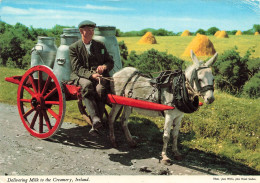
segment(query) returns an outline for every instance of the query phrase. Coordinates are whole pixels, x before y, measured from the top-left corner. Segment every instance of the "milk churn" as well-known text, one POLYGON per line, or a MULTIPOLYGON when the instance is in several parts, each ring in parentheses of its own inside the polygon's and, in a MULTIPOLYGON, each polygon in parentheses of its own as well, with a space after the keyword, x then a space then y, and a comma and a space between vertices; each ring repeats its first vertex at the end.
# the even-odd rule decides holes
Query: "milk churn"
POLYGON ((78 36, 76 35, 68 35, 62 34, 61 37, 61 44, 58 49, 57 52, 54 64, 53 71, 57 78, 59 82, 63 81, 67 81, 70 80, 71 69, 71 65, 69 55, 69 47, 70 45, 78 40, 78 36))
POLYGON ((78 39, 81 39, 81 35, 78 28, 64 28, 63 31, 63 35, 69 36, 74 35, 74 36, 78 36, 78 39))
POLYGON ((98 26, 97 28, 96 26, 95 33, 93 39, 96 40, 100 41, 104 43, 109 53, 113 58, 114 62, 114 67, 109 73, 111 77, 115 72, 116 72, 122 68, 122 63, 120 57, 119 45, 115 36, 116 34, 116 27, 112 26, 98 26))
MULTIPOLYGON (((37 44, 32 48, 31 55, 31 67, 38 65, 45 65, 51 68, 53 68, 55 57, 56 57, 57 47, 55 44, 55 38, 51 37, 46 37, 40 36, 39 35, 37 44)), ((38 79, 38 75, 36 72, 34 75, 34 78, 38 79)), ((47 75, 43 75, 43 79, 47 79, 47 75)))

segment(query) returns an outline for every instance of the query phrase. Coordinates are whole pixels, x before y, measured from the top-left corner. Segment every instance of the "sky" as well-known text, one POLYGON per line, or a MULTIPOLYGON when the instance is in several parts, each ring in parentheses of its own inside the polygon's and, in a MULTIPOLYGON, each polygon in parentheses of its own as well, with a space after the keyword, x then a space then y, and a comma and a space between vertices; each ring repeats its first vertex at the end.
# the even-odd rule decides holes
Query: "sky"
POLYGON ((29 27, 49 29, 55 26, 56 24, 66 26, 73 26, 77 27, 80 22, 84 20, 89 20, 93 21, 98 25, 114 26, 123 32, 132 31, 138 31, 147 28, 152 28, 157 29, 161 28, 175 32, 180 32, 187 30, 194 32, 201 28, 205 30, 214 26, 222 30, 239 30, 244 31, 252 28, 254 24, 260 24, 260 0, 0 0, 0 15, 1 20, 9 24, 14 25, 18 22, 29 27))

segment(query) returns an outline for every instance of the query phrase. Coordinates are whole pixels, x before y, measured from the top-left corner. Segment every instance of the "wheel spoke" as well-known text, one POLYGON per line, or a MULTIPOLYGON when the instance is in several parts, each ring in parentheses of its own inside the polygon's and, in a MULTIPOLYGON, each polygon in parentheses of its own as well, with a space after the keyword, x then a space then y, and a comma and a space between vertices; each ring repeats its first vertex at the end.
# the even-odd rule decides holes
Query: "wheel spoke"
POLYGON ((58 113, 57 115, 53 110, 49 108, 49 109, 46 110, 56 119, 58 119, 59 115, 58 117, 58 113))
POLYGON ((43 115, 48 128, 50 131, 52 129, 52 125, 51 124, 48 116, 45 109, 44 111, 43 109, 43 115))
POLYGON ((34 129, 34 126, 39 113, 37 110, 36 113, 35 113, 31 123, 30 126, 31 129, 34 129))
POLYGON ((38 71, 38 93, 41 93, 41 84, 43 80, 42 79, 42 71, 38 71))
POLYGON ((39 132, 42 133, 43 133, 43 115, 40 111, 39 113, 39 132))
POLYGON ((31 95, 33 96, 35 93, 28 87, 24 85, 22 87, 31 95))
POLYGON ((34 80, 32 76, 33 75, 29 75, 29 79, 33 88, 34 92, 37 93, 36 84, 35 86, 34 80))
POLYGON ((31 99, 20 99, 20 102, 31 103, 31 99))
POLYGON ((45 106, 47 104, 56 105, 60 105, 60 102, 58 101, 45 101, 45 106))
POLYGON ((31 113, 36 109, 32 108, 26 112, 23 116, 25 118, 31 114, 31 113))
POLYGON ((48 77, 46 81, 42 91, 41 94, 44 95, 46 91, 47 90, 52 78, 49 76, 48 77))
POLYGON ((49 97, 56 93, 57 92, 57 88, 53 88, 45 97, 44 95, 44 100, 45 100, 49 97))

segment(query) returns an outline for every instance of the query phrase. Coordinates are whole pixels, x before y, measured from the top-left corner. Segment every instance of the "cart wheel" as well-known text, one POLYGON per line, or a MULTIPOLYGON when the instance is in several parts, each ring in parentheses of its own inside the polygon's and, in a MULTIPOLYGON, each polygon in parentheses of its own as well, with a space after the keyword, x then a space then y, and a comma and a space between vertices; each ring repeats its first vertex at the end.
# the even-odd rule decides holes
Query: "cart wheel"
POLYGON ((18 110, 22 121, 24 125, 27 130, 31 135, 41 139, 49 138, 57 132, 62 124, 65 113, 65 97, 62 91, 61 86, 56 77, 50 68, 42 65, 38 65, 29 69, 23 76, 19 84, 17 96, 17 100, 18 110), (38 79, 34 78, 34 76, 38 76, 38 79))

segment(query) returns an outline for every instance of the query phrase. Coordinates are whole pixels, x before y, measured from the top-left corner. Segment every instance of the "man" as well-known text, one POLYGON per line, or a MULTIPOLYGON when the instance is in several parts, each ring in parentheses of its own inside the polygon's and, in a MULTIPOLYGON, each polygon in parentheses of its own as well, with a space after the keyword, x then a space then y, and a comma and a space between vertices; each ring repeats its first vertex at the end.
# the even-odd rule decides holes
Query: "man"
POLYGON ((94 30, 96 26, 94 22, 87 20, 81 22, 78 26, 82 39, 72 44, 69 49, 70 51, 70 59, 72 68, 72 72, 70 77, 76 85, 80 85, 82 89, 83 100, 85 104, 93 124, 93 129, 95 130, 102 126, 102 122, 101 122, 104 111, 106 96, 106 90, 109 86, 109 81, 102 79, 103 75, 105 77, 109 76, 109 71, 113 68, 114 64, 112 57, 108 53, 106 48, 103 43, 93 40, 94 30))

